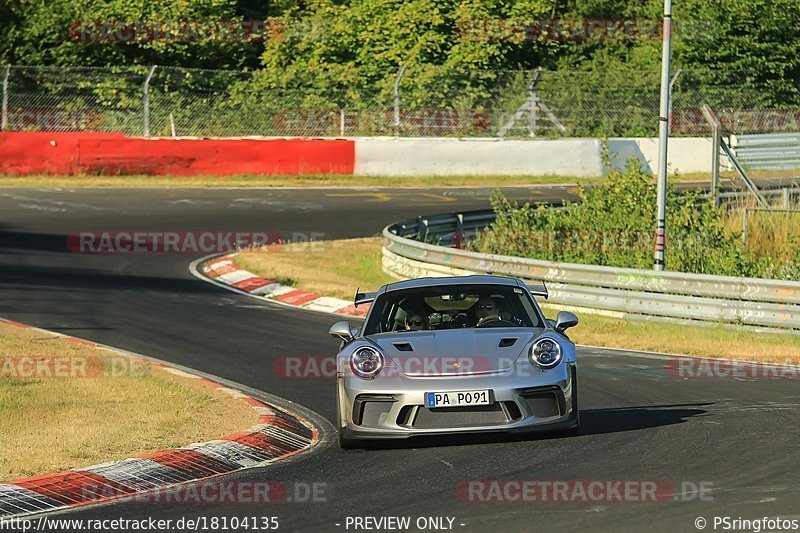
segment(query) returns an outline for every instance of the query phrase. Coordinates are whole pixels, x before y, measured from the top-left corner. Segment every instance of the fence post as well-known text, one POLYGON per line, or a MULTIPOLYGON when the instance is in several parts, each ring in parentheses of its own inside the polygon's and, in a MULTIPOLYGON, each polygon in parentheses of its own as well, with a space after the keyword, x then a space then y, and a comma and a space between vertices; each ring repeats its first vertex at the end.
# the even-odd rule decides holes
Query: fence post
POLYGON ((669 83, 669 104, 668 119, 669 129, 671 132, 673 123, 672 117, 673 101, 673 89, 675 84, 682 73, 682 69, 677 69, 670 82, 669 83))
POLYGON ((150 137, 150 117, 149 84, 157 66, 151 66, 151 67, 144 83, 143 90, 143 133, 145 137, 150 137))
POLYGON ((394 128, 394 135, 399 137, 400 129, 400 100, 399 85, 402 77, 406 69, 405 65, 400 68, 394 83, 394 118, 393 122, 394 128))
POLYGON ((10 75, 10 71, 11 65, 7 65, 6 67, 2 85, 3 96, 2 97, 2 115, 0 121, 0 131, 4 131, 8 129, 8 83, 10 75))
POLYGON ((339 111, 339 128, 340 136, 343 137, 345 136, 345 112, 343 108, 342 107, 339 111))
POLYGON ((748 209, 746 206, 743 210, 743 225, 742 240, 744 245, 746 245, 747 241, 748 225, 748 209))
POLYGON ((702 111, 712 128, 712 147, 711 170, 711 194, 714 205, 717 205, 719 200, 718 195, 719 180, 720 176, 719 169, 719 158, 721 146, 720 142, 722 133, 721 123, 712 110, 707 104, 703 104, 702 111))

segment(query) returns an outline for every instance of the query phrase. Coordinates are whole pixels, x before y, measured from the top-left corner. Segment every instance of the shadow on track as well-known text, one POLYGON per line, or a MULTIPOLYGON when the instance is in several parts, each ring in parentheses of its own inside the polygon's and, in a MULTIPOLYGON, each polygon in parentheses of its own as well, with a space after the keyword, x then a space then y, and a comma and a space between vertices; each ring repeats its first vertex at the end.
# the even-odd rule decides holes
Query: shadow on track
POLYGON ((396 449, 437 447, 556 439, 588 436, 649 429, 683 423, 694 417, 706 415, 708 411, 701 409, 714 403, 700 403, 660 405, 581 410, 581 429, 576 433, 552 432, 533 433, 520 435, 496 433, 491 434, 454 435, 431 437, 414 437, 409 439, 392 441, 367 441, 363 443, 363 449, 396 449))

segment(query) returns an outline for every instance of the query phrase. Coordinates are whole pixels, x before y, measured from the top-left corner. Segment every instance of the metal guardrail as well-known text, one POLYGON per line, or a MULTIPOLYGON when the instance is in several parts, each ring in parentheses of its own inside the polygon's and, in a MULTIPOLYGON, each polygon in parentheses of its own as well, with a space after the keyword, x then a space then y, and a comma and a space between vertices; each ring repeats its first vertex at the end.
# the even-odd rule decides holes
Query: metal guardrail
POLYGON ((387 226, 383 232, 383 269, 389 274, 402 278, 490 273, 547 282, 551 302, 651 318, 710 321, 759 327, 800 329, 800 282, 668 272, 556 262, 480 253, 459 249, 460 244, 491 223, 495 215, 490 211, 476 211, 415 219, 387 226))
POLYGON ((738 135, 733 137, 732 142, 735 155, 742 165, 749 170, 785 170, 800 169, 800 133, 788 133, 786 134, 770 134, 738 135))

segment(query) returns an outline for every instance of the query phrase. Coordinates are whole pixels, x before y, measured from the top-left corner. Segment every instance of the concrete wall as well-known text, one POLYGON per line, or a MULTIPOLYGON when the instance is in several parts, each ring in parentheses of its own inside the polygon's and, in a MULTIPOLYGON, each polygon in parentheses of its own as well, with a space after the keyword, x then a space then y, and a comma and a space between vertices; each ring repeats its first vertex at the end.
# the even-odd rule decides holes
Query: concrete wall
MULTIPOLYGON (((401 176, 424 175, 543 175, 547 174, 582 177, 599 177, 608 170, 602 162, 602 142, 598 139, 540 139, 518 140, 425 138, 356 138, 355 174, 364 175, 394 175, 401 176)), ((683 173, 711 172, 711 140, 707 138, 670 138, 668 158, 671 170, 683 173)), ((635 156, 654 173, 658 155, 658 138, 620 138, 607 140, 613 168, 623 167, 629 158, 635 156)))
POLYGON ((416 138, 358 138, 356 142, 356 156, 355 173, 362 175, 391 175, 408 176, 431 175, 543 175, 547 174, 586 177, 600 176, 604 171, 600 157, 601 142, 597 139, 531 140, 416 138))
MULTIPOLYGON (((670 170, 681 174, 694 173, 711 173, 712 142, 710 137, 678 137, 669 139, 668 148, 668 162, 670 170)), ((615 154, 612 158, 612 168, 622 168, 630 157, 635 156, 641 161, 646 164, 651 173, 656 174, 658 158, 658 138, 620 138, 607 140, 610 154, 615 154)), ((728 161, 723 156, 720 160, 723 166, 728 161)))
MULTIPOLYGON (((598 139, 537 139, 521 140, 429 138, 366 138, 344 139, 268 138, 233 138, 213 139, 191 138, 150 138, 128 137, 118 133, 46 133, 0 132, 0 174, 142 174, 165 175, 288 174, 341 174, 410 176, 421 175, 556 175, 587 178, 601 176, 607 171, 602 160, 602 142, 598 139)), ((710 172, 711 140, 706 138, 676 138, 670 140, 669 161, 672 170, 682 173, 710 172)), ((612 167, 623 167, 628 158, 635 156, 653 171, 657 161, 658 139, 608 139, 612 167)))

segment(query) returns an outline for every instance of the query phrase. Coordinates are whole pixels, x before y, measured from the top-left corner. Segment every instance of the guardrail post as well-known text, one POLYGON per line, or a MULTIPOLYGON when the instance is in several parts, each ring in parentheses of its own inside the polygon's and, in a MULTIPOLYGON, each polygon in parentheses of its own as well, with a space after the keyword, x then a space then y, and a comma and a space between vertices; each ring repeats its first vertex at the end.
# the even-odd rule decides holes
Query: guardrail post
POLYGON ((785 187, 782 190, 782 197, 783 205, 785 209, 789 209, 790 207, 790 192, 789 188, 785 187))
POLYGON ((454 235, 453 246, 456 248, 461 249, 463 245, 464 241, 464 217, 463 213, 459 213, 455 216, 457 217, 456 224, 456 231, 454 235))
POLYGON ((418 220, 418 233, 420 242, 426 242, 427 237, 429 229, 429 222, 427 218, 419 217, 418 220))
POLYGON ((405 65, 400 68, 394 83, 394 102, 393 117, 394 135, 399 137, 400 131, 400 100, 399 85, 406 69, 405 65))
POLYGON ((7 65, 5 70, 5 74, 3 79, 2 88, 3 93, 2 100, 2 116, 0 120, 0 131, 4 131, 8 129, 8 84, 10 75, 10 71, 11 65, 7 65))
POLYGON ((150 136, 150 118, 149 85, 156 68, 156 66, 151 66, 151 67, 144 83, 143 90, 143 134, 146 138, 150 136))

